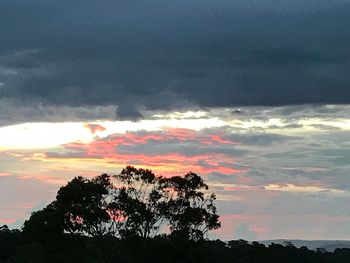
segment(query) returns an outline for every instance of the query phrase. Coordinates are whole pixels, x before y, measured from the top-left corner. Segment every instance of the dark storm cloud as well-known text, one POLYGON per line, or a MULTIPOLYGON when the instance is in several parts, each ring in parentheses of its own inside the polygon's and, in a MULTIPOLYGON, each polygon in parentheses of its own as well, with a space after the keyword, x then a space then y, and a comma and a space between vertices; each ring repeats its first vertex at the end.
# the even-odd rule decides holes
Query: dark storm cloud
POLYGON ((166 110, 197 105, 203 107, 217 107, 241 105, 277 105, 319 103, 349 104, 350 100, 349 83, 350 34, 348 30, 350 26, 350 5, 345 1, 289 1, 201 1, 197 0, 187 1, 85 1, 3 0, 0 4, 0 98, 22 101, 31 105, 38 103, 71 107, 111 105, 118 106, 118 117, 142 118, 141 110, 166 110))

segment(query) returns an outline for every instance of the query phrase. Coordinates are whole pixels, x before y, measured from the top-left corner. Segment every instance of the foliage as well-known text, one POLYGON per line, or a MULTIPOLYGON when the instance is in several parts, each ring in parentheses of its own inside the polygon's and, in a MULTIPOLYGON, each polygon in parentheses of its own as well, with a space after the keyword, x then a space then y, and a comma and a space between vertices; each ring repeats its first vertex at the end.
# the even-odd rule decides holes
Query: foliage
POLYGON ((2 225, 4 226, 0 226, 0 262, 8 258, 12 255, 16 253, 17 249, 21 246, 22 246, 22 242, 21 233, 16 229, 11 231, 7 225, 2 225))
POLYGON ((166 235, 165 229, 169 229, 171 237, 201 241, 209 230, 220 228, 219 217, 216 212, 215 202, 215 195, 207 193, 208 187, 200 176, 194 173, 189 173, 182 177, 178 176, 167 178, 155 175, 150 169, 138 169, 128 165, 120 174, 110 177, 107 173, 91 179, 80 177, 75 178, 66 185, 60 188, 54 201, 41 211, 34 212, 30 218, 24 223, 23 231, 30 236, 41 236, 56 235, 67 233, 97 237, 107 235, 122 238, 140 237, 145 238, 154 237, 161 233, 166 235))
POLYGON ((23 227, 23 231, 29 238, 33 237, 37 238, 53 235, 57 235, 63 233, 63 223, 61 214, 58 211, 57 202, 53 201, 55 202, 50 203, 47 207, 42 210, 38 211, 32 213, 30 219, 25 221, 23 227))
POLYGON ((169 204, 169 196, 165 190, 165 185, 166 179, 160 176, 155 176, 153 172, 149 170, 139 169, 129 166, 122 170, 120 174, 114 176, 115 178, 120 185, 117 192, 115 191, 113 200, 109 207, 115 216, 117 214, 117 220, 125 222, 120 232, 122 237, 136 236, 140 236, 145 238, 155 236, 158 232, 165 218, 169 204))
POLYGON ((0 227, 0 233, 6 233, 10 232, 10 231, 7 225, 3 225, 1 226, 0 227))
POLYGON ((169 202, 167 216, 170 222, 170 227, 173 236, 180 236, 187 239, 199 240, 202 239, 205 233, 210 230, 219 228, 221 225, 219 221, 219 217, 216 213, 216 208, 214 204, 215 198, 216 200, 215 194, 206 195, 203 191, 208 190, 208 185, 204 183, 203 179, 195 173, 189 173, 182 177, 177 176, 170 178, 167 182, 173 195, 169 202))
POLYGON ((293 246, 285 246, 277 244, 273 244, 267 247, 257 242, 249 243, 243 240, 224 242, 219 240, 213 241, 205 241, 195 242, 191 240, 181 239, 174 239, 167 237, 161 237, 147 238, 135 237, 121 240, 113 236, 95 237, 80 236, 69 234, 48 237, 44 240, 35 241, 29 240, 23 242, 21 238, 22 233, 0 233, 0 262, 9 263, 27 263, 31 262, 40 263, 44 263, 48 262, 55 263, 85 262, 106 263, 118 262, 129 263, 135 262, 170 263, 179 262, 183 263, 192 262, 210 263, 208 262, 237 263, 259 263, 263 262, 280 263, 293 263, 297 262, 310 263, 341 263, 350 262, 350 249, 338 249, 333 252, 319 252, 310 250, 305 247, 297 248, 293 246))
POLYGON ((101 175, 90 180, 82 177, 76 177, 65 186, 60 188, 54 201, 42 210, 32 213, 30 219, 24 222, 23 231, 33 236, 39 236, 44 237, 50 235, 62 234, 62 232, 83 234, 90 236, 101 236, 109 233, 110 226, 108 224, 110 218, 107 209, 107 198, 111 185, 109 176, 105 174, 101 175))
POLYGON ((108 223, 110 219, 107 209, 107 197, 109 193, 109 189, 111 188, 110 178, 107 174, 103 174, 100 176, 96 177, 91 180, 81 177, 76 177, 64 187, 61 187, 56 197, 57 203, 57 208, 64 221, 64 230, 71 233, 79 233, 91 236, 101 236, 107 234, 109 231, 109 225, 108 223))

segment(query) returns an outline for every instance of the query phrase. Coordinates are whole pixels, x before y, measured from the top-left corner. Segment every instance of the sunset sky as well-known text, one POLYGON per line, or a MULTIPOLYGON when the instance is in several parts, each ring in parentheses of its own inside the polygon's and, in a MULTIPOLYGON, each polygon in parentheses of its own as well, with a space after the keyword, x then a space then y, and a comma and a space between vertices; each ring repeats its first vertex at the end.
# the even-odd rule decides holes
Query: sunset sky
POLYGON ((240 238, 255 240, 280 238, 301 239, 350 239, 350 17, 350 2, 345 0, 326 1, 322 0, 215 0, 140 1, 46 0, 1 0, 0 8, 0 223, 18 229, 31 212, 44 207, 53 200, 59 187, 78 175, 91 177, 105 173, 116 174, 127 165, 152 169, 155 173, 166 176, 179 175, 192 171, 202 176, 216 195, 222 228, 210 235, 226 240, 240 238))

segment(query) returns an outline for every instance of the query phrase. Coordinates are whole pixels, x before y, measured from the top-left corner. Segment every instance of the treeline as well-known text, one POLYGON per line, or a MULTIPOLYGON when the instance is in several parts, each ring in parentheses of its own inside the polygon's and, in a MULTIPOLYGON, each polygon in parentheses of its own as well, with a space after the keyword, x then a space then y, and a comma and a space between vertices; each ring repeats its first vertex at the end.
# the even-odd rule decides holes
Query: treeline
POLYGON ((274 244, 267 247, 256 242, 251 244, 243 240, 224 242, 219 240, 213 241, 206 239, 207 232, 221 227, 215 204, 215 194, 208 192, 208 187, 201 177, 191 172, 184 176, 164 177, 155 175, 151 170, 134 168, 129 165, 118 174, 113 176, 105 174, 89 179, 78 176, 59 189, 55 200, 43 209, 32 213, 31 217, 25 222, 21 230, 11 230, 6 226, 0 227, 0 262, 54 262, 126 262, 235 262, 239 263, 272 262, 350 262, 350 249, 336 249, 333 254, 320 249, 316 252, 303 247, 298 249, 291 244, 282 245, 274 244))
POLYGON ((102 237, 90 237, 68 234, 53 236, 39 240, 27 240, 21 232, 0 232, 0 263, 68 263, 72 262, 101 263, 110 263, 114 262, 129 263, 135 262, 184 263, 190 262, 211 263, 221 262, 226 263, 320 263, 345 263, 350 262, 350 249, 336 249, 333 253, 320 250, 318 251, 309 250, 305 247, 297 248, 291 245, 273 244, 267 247, 256 242, 251 244, 243 240, 232 241, 228 242, 203 240, 195 241, 186 239, 161 236, 149 238, 134 237, 122 240, 118 238, 106 236, 102 237))

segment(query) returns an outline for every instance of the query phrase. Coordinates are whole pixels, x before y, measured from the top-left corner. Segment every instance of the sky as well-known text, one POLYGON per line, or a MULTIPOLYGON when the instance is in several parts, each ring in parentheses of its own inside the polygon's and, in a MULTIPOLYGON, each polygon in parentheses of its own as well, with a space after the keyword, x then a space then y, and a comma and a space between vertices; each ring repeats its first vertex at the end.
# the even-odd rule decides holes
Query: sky
POLYGON ((158 174, 167 176, 180 175, 193 171, 205 178, 211 190, 216 193, 218 210, 221 215, 222 228, 210 235, 226 240, 240 238, 255 240, 282 238, 305 239, 350 239, 350 75, 348 71, 350 64, 350 1, 346 0, 278 0, 179 0, 175 1, 133 0, 70 1, 62 0, 1 0, 0 6, 0 223, 19 228, 31 212, 42 208, 54 199, 58 188, 79 174, 90 178, 105 172, 115 174, 127 165, 151 169, 158 174))

